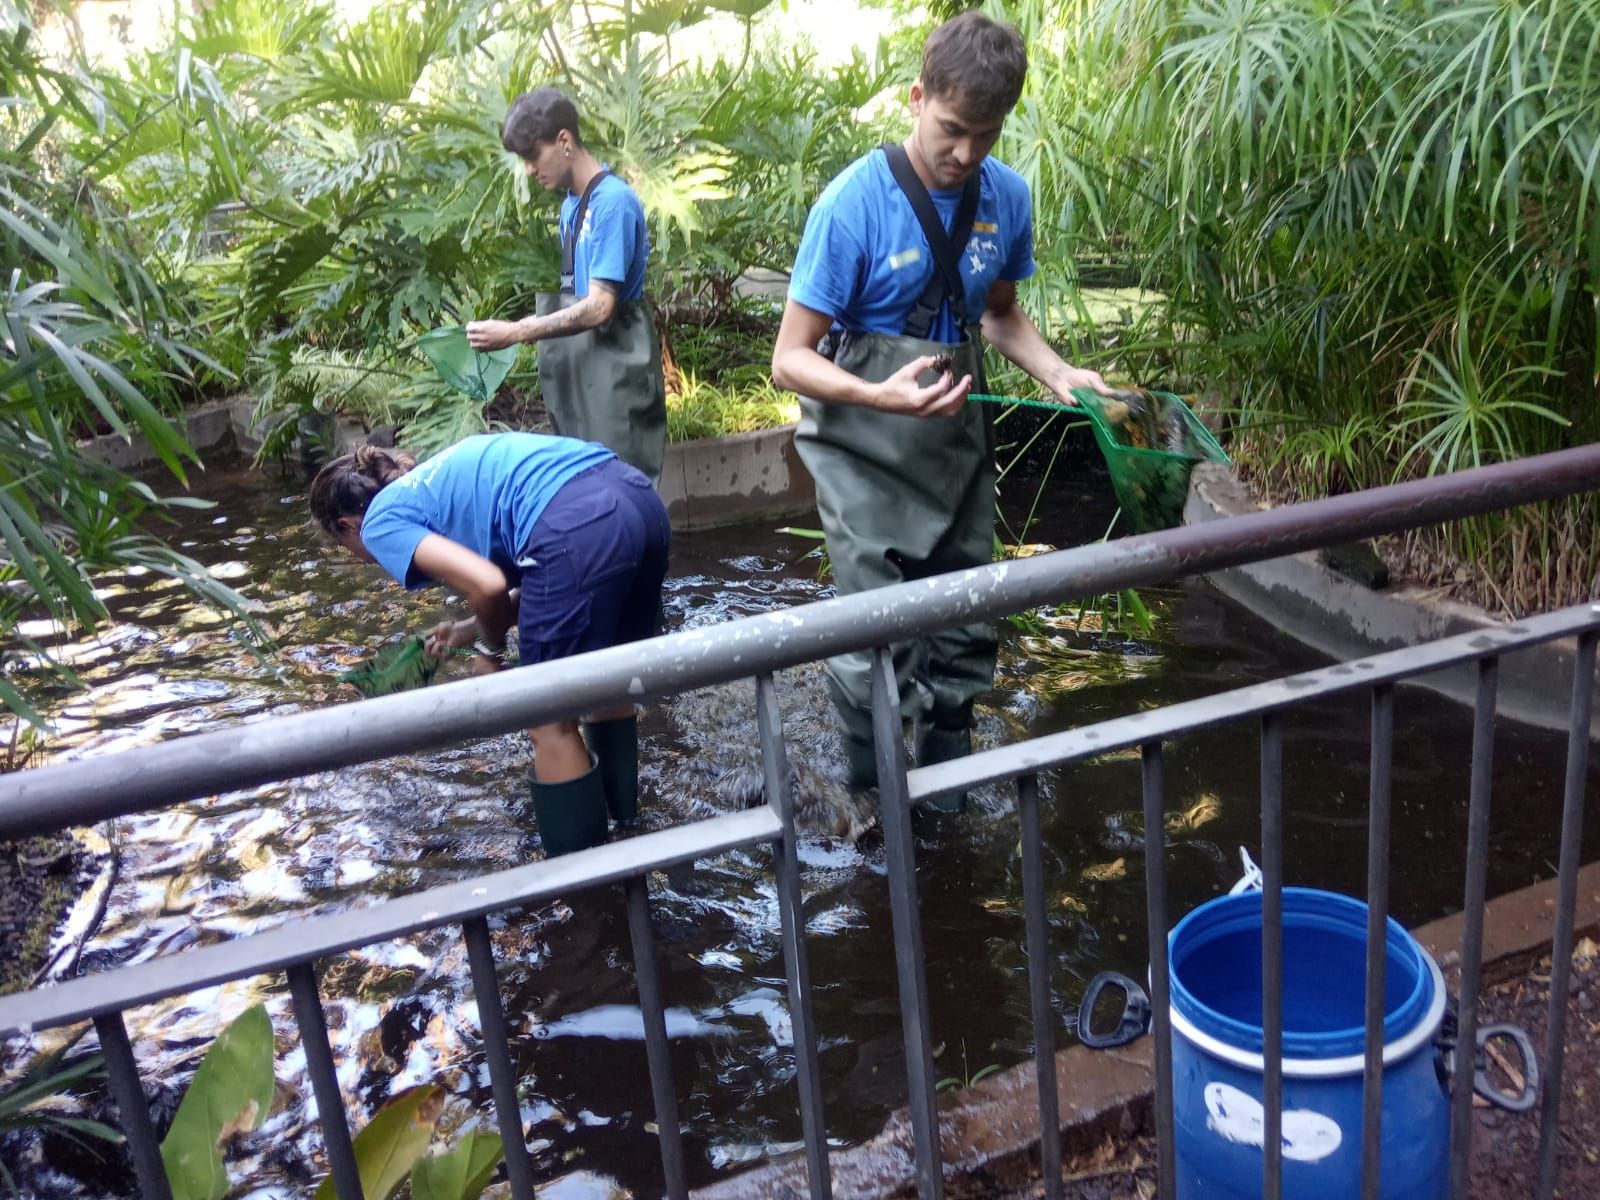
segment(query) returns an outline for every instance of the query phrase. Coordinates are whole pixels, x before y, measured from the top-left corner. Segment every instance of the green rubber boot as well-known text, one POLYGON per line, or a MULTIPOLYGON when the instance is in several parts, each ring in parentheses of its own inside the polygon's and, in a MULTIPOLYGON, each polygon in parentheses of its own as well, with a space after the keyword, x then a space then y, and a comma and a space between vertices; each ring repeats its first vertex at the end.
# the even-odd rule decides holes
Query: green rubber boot
POLYGON ((631 717, 587 724, 583 728, 587 743, 597 762, 597 768, 602 782, 606 808, 611 818, 624 827, 632 827, 638 820, 638 754, 637 717, 631 717))
MULTIPOLYGON (((971 727, 948 728, 929 724, 919 726, 917 742, 917 766, 927 766, 960 758, 971 754, 971 727)), ((957 814, 965 811, 967 804, 967 792, 939 796, 926 802, 926 807, 934 813, 957 814)))
POLYGON ((606 803, 599 766, 592 765, 587 773, 575 779, 558 783, 543 783, 529 776, 531 801, 542 844, 548 858, 600 845, 607 841, 606 803))

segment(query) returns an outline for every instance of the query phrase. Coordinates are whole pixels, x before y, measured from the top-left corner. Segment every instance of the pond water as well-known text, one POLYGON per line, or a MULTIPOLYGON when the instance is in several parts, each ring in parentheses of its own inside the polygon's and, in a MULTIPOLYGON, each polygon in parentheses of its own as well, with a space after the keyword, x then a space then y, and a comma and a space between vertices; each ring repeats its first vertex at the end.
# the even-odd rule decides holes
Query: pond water
MULTIPOLYGON (((81 946, 82 971, 141 961, 514 864, 532 853, 524 822, 526 739, 510 735, 235 793, 114 823, 116 862, 103 915, 81 946)), ((198 490, 220 503, 174 531, 190 553, 251 597, 282 651, 263 661, 220 619, 153 575, 100 580, 117 624, 69 652, 89 688, 47 696, 65 753, 95 754, 354 698, 334 676, 387 640, 422 629, 451 609, 439 592, 407 595, 308 530, 300 482, 268 474, 211 470, 198 490)), ((618 897, 604 891, 492 921, 542 1196, 657 1195, 660 1167, 624 911, 618 897)), ((771 862, 763 851, 699 861, 650 881, 691 1184, 702 1183, 797 1145, 799 1123, 771 862)), ((779 678, 790 751, 815 831, 802 845, 808 943, 829 1135, 843 1145, 873 1136, 905 1093, 883 847, 866 811, 839 812, 841 774, 820 669, 808 666, 779 678)), ((994 744, 1307 670, 1323 661, 1197 581, 1143 595, 1157 622, 1149 637, 1110 636, 1050 613, 1026 630, 1005 625, 997 686, 980 713, 978 744, 994 744)), ((965 819, 919 833, 919 877, 937 1072, 956 1080, 1030 1056, 1018 841, 1010 796, 989 790, 965 819)), ((462 943, 447 930, 361 950, 324 966, 322 989, 352 1125, 407 1086, 440 1081, 456 1099, 449 1123, 485 1122, 490 1101, 462 943)), ((1053 963, 1064 1045, 1084 983, 1101 968, 1144 974, 1143 832, 1137 754, 1102 758, 1043 781, 1053 963)), ((260 1196, 296 1195, 322 1170, 302 1052, 294 1044, 285 982, 275 975, 149 1006, 127 1015, 149 1086, 172 1096, 224 1019, 263 999, 279 1032, 280 1107, 232 1168, 260 1196)), ((1427 693, 1404 688, 1396 700, 1393 909, 1401 921, 1419 924, 1460 906, 1471 715, 1427 693)), ((1368 704, 1357 697, 1317 703, 1287 718, 1287 868, 1290 881, 1360 894, 1364 886, 1368 704)), ((1175 918, 1237 879, 1239 846, 1258 847, 1257 725, 1251 720, 1171 744, 1167 756, 1169 878, 1175 918)), ((758 754, 749 684, 701 692, 648 710, 641 728, 647 830, 725 810, 748 795, 758 754)), ((677 538, 665 597, 669 625, 686 628, 825 597, 808 540, 747 528, 677 538)), ((1553 874, 1565 738, 1507 724, 1498 738, 1491 895, 1553 874)), ((1050 489, 1030 539, 1068 545, 1099 536, 1112 516, 1107 486, 1082 475, 1050 489)), ((29 1180, 39 1196, 125 1195, 130 1181, 58 1146, 29 1180)), ((1034 495, 1019 486, 1007 507, 1030 508, 1034 495)))

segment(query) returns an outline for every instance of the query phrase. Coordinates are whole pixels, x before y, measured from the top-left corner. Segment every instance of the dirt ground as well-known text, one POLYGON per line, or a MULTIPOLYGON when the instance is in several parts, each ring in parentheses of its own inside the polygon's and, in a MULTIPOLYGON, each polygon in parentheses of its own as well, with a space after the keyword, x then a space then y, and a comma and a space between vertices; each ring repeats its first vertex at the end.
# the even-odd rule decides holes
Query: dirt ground
MULTIPOLYGON (((1580 940, 1574 959, 1568 996, 1561 1110, 1556 1138, 1558 1173, 1554 1195, 1560 1200, 1592 1200, 1600 1195, 1600 953, 1592 940, 1580 940)), ((1534 1195, 1538 1177, 1539 1109, 1519 1114, 1482 1106, 1474 1108, 1469 1200, 1525 1200, 1534 1195)), ((1117 1142, 1108 1140, 1094 1150, 1063 1164, 1063 1200, 1154 1200, 1157 1190, 1153 1139, 1146 1135, 1117 1142)), ((1510 1022, 1524 1027, 1542 1056, 1550 1003, 1551 964, 1548 956, 1522 974, 1490 989, 1483 998, 1479 1023, 1510 1022)), ((1502 1062, 1490 1061, 1495 1085, 1509 1091, 1519 1090, 1522 1080, 1502 1062)), ((1044 1195, 1041 1183, 1029 1188, 997 1194, 992 1200, 1036 1200, 1044 1195)))

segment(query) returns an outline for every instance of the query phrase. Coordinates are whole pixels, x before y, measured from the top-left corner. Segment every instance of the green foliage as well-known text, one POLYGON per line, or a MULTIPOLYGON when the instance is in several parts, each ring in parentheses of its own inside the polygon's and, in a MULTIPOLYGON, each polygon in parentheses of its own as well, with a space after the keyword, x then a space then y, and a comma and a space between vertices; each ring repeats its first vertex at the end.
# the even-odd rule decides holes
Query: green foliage
POLYGON ((274 1095, 273 1031, 264 1006, 259 1004, 245 1010, 227 1026, 209 1048, 186 1091, 160 1151, 174 1200, 221 1200, 230 1187, 221 1152, 231 1137, 257 1128, 269 1113, 274 1095))
MULTIPOLYGON (((112 1143, 122 1142, 121 1135, 102 1123, 65 1114, 48 1107, 52 1101, 79 1083, 97 1078, 103 1074, 103 1059, 98 1054, 66 1067, 60 1066, 62 1060, 90 1027, 85 1025, 59 1048, 35 1061, 23 1075, 0 1092, 0 1135, 30 1127, 52 1127, 73 1136, 84 1135, 112 1143)), ((12 1197, 19 1198, 21 1194, 5 1162, 0 1162, 0 1180, 12 1197)))
MULTIPOLYGON (((441 1087, 430 1084, 408 1090, 386 1103, 353 1139, 353 1147, 364 1195, 370 1200, 390 1200, 425 1153, 443 1109, 445 1094, 441 1087)), ((331 1173, 321 1183, 315 1193, 315 1200, 332 1200, 337 1195, 331 1173)))
POLYGON ((504 1155, 502 1139, 497 1133, 471 1132, 462 1137, 451 1151, 422 1158, 411 1171, 410 1186, 412 1200, 476 1200, 487 1187, 504 1155))

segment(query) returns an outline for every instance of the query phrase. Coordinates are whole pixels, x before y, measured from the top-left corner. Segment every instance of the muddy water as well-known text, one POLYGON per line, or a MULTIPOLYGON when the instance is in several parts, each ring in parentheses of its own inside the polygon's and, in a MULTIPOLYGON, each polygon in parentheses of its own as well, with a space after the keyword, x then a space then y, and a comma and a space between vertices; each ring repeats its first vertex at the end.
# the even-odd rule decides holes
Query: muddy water
MULTIPOLYGON (((109 835, 118 859, 101 920, 61 961, 89 970, 136 962, 517 863, 532 852, 524 817, 526 741, 510 735, 228 795, 117 823, 109 835)), ((385 640, 422 628, 448 611, 439 593, 405 594, 309 533, 298 483, 241 472, 209 474, 203 489, 222 503, 177 531, 190 553, 250 596, 283 650, 263 661, 237 632, 152 575, 101 580, 118 623, 70 653, 90 687, 73 695, 38 686, 57 717, 64 752, 94 754, 353 698, 333 676, 385 640)), ((657 1195, 658 1152, 624 917, 618 898, 598 892, 492 921, 524 1107, 546 1196, 657 1195)), ((700 1183, 794 1146, 799 1130, 776 906, 765 852, 728 853, 650 881, 689 1172, 700 1183)), ((808 941, 830 1135, 843 1144, 870 1136, 905 1097, 883 851, 869 810, 845 797, 819 669, 788 672, 779 681, 795 778, 810 831, 802 849, 808 941)), ((997 688, 979 715, 978 744, 991 745, 1310 668, 1320 661, 1199 583, 1144 596, 1158 618, 1154 635, 1132 640, 1050 613, 1026 630, 1005 627, 997 688)), ((938 1072, 955 1081, 1030 1054, 1018 847, 1010 797, 987 791, 966 819, 919 831, 919 874, 938 1072)), ((451 1123, 486 1121, 489 1095, 461 941, 444 930, 362 950, 327 965, 322 983, 350 1119, 357 1127, 387 1098, 420 1082, 443 1082, 456 1098, 451 1123)), ((1063 1039, 1084 981, 1102 967, 1143 973, 1143 827, 1136 756, 1123 754, 1045 779, 1049 915, 1063 1039)), ((169 1102, 223 1018, 264 999, 279 1031, 281 1107, 233 1167, 261 1196, 298 1195, 319 1168, 313 1111, 282 978, 271 976, 147 1007, 128 1016, 150 1085, 169 1102)), ((1420 923, 1459 905, 1470 727, 1466 712, 1409 689, 1397 698, 1393 899, 1399 918, 1420 923)), ((1286 756, 1290 880, 1355 892, 1364 888, 1367 707, 1355 698, 1318 704, 1289 717, 1286 756)), ((1175 914, 1216 893, 1237 878, 1237 847, 1258 845, 1256 733, 1250 721, 1176 742, 1167 752, 1169 867, 1175 914)), ((642 768, 650 829, 727 810, 752 796, 758 755, 749 684, 679 698, 646 714, 642 768)), ((679 538, 665 598, 670 625, 687 628, 823 597, 809 543, 759 529, 679 538)), ((1504 891, 1552 873, 1564 740, 1508 727, 1496 747, 1500 819, 1490 887, 1504 891)), ((1099 534, 1110 517, 1101 488, 1057 494, 1035 538, 1067 545, 1099 534)), ((31 1181, 39 1196, 116 1195, 127 1183, 57 1147, 31 1181)))

